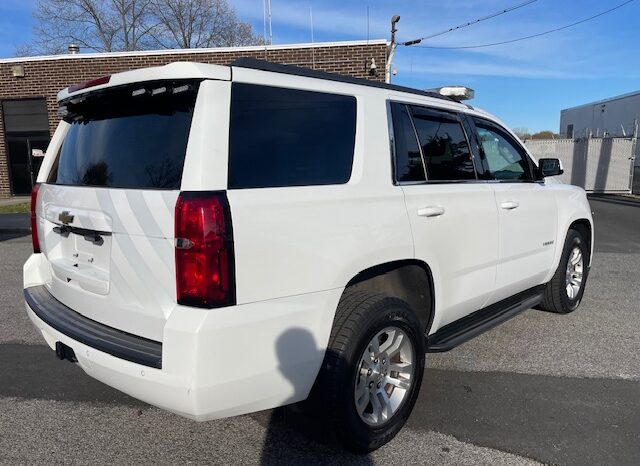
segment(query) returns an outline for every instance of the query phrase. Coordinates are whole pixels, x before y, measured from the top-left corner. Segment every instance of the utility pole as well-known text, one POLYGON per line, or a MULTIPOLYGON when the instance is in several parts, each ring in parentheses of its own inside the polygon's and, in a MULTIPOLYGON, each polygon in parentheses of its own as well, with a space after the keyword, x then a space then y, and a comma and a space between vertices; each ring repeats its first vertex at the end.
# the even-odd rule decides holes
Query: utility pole
POLYGON ((393 58, 397 44, 395 38, 395 34, 397 31, 396 25, 400 19, 400 15, 394 15, 391 19, 391 39, 390 43, 389 52, 385 68, 385 82, 390 84, 391 69, 393 58))

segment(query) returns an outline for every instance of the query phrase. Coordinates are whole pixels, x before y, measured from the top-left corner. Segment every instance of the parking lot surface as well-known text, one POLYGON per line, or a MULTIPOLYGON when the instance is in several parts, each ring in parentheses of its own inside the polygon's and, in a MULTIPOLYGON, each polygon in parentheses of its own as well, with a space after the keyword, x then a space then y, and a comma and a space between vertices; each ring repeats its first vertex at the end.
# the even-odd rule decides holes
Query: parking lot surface
POLYGON ((21 268, 31 249, 30 237, 14 231, 0 235, 0 463, 113 463, 326 464, 577 464, 638 464, 640 457, 640 238, 640 201, 608 196, 590 198, 596 224, 596 250, 584 300, 579 310, 567 316, 531 310, 448 353, 427 355, 428 366, 418 402, 407 426, 390 444, 368 456, 349 455, 332 443, 301 435, 284 421, 279 410, 197 424, 140 402, 92 380, 71 363, 58 361, 33 328, 23 309, 21 268))

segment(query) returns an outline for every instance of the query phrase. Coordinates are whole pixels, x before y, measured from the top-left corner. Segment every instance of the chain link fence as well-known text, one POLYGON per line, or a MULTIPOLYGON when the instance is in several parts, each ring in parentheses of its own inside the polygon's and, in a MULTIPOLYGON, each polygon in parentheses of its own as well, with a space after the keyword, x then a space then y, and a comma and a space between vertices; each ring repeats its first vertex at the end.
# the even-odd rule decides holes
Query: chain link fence
MULTIPOLYGON (((640 174, 634 176, 634 159, 638 162, 636 154, 640 148, 637 140, 633 138, 580 138, 576 139, 533 140, 525 141, 527 148, 535 158, 557 158, 561 160, 565 173, 559 177, 560 182, 576 185, 584 188, 587 192, 604 193, 631 193, 635 182, 638 186, 640 174)), ((640 166, 636 165, 635 172, 638 173, 640 166)))

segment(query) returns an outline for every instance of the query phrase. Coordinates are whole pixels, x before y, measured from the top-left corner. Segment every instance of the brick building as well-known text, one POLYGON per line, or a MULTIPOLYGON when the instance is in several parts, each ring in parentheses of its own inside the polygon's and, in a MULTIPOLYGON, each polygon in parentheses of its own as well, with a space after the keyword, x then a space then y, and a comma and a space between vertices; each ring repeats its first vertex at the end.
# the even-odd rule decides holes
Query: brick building
POLYGON ((58 91, 72 84, 96 77, 137 68, 162 65, 176 61, 193 61, 216 64, 228 64, 238 57, 254 57, 276 62, 383 81, 388 42, 383 40, 323 43, 250 47, 80 54, 8 59, 0 59, 0 199, 29 193, 41 160, 38 154, 44 151, 58 123, 56 95, 58 91), (377 74, 372 74, 370 68, 372 57, 377 67, 377 74))

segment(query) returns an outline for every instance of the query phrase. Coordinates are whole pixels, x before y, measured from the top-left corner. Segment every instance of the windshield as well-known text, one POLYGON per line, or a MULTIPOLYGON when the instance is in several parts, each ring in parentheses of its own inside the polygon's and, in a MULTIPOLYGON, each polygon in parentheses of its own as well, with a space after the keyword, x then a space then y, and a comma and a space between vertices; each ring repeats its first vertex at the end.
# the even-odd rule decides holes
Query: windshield
POLYGON ((150 189, 179 189, 197 89, 197 82, 155 82, 124 86, 61 101, 61 115, 70 126, 49 177, 49 182, 63 185, 150 189))

